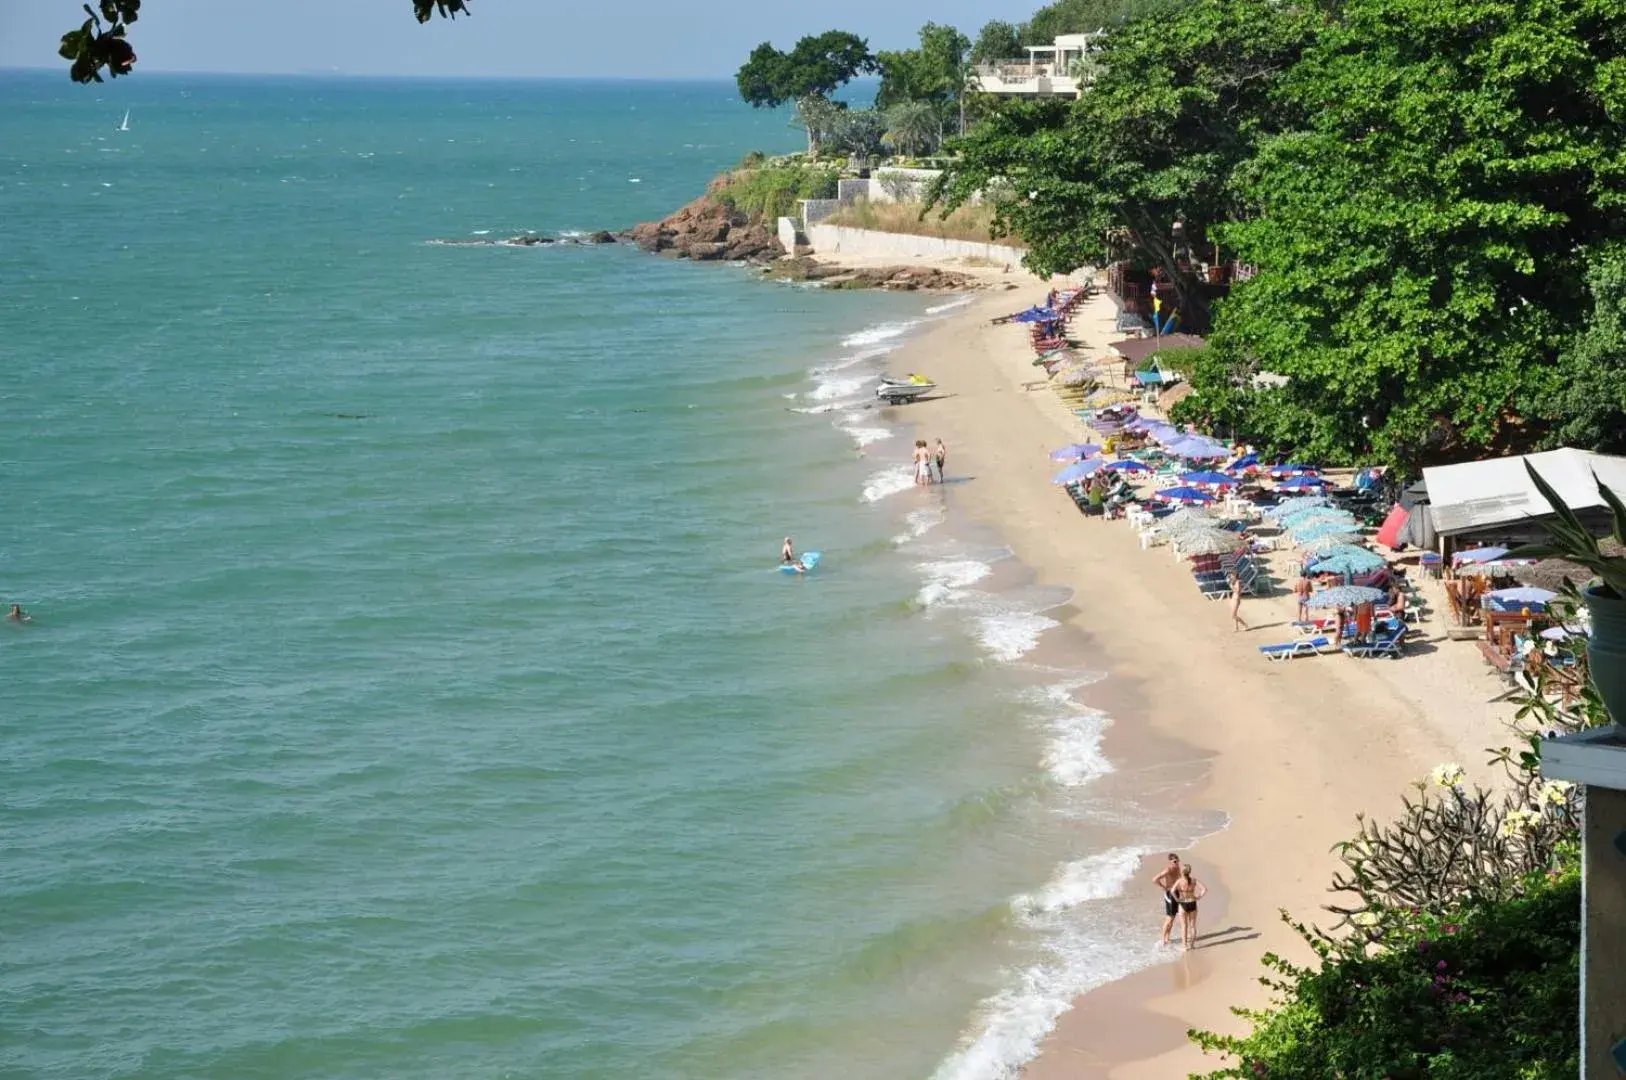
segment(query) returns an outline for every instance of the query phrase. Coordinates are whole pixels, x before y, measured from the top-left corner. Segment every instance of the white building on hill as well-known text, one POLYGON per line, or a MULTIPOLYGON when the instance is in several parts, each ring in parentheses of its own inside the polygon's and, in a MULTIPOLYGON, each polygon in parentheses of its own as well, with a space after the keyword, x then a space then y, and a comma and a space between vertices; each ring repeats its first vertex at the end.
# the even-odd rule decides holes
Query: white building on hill
POLYGON ((1034 97, 1062 96, 1077 97, 1090 82, 1096 55, 1106 34, 1103 30, 1088 33, 1057 36, 1052 46, 1027 46, 1027 58, 989 61, 978 65, 976 71, 977 88, 984 93, 1011 96, 1034 97))

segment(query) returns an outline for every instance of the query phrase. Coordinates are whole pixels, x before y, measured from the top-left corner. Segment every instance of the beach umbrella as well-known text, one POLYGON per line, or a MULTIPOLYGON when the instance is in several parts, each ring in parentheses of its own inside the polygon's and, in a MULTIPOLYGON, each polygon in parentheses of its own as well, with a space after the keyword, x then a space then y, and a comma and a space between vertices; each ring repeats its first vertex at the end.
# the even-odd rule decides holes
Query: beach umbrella
POLYGON ((1224 467, 1226 472, 1239 472, 1258 469, 1260 465, 1258 453, 1250 453, 1242 456, 1224 467))
POLYGON ((1154 497, 1167 502, 1175 502, 1200 505, 1204 505, 1214 502, 1214 496, 1199 488, 1191 486, 1178 486, 1156 491, 1154 497))
POLYGON ((1491 591, 1484 594, 1484 598, 1489 599, 1505 604, 1521 605, 1526 604, 1544 606, 1558 596, 1556 592, 1534 587, 1523 586, 1491 591))
MULTIPOLYGON (((1280 527, 1297 537, 1308 533, 1314 527, 1322 527, 1325 533, 1327 526, 1335 526, 1337 531, 1350 532, 1358 532, 1358 527, 1352 517, 1339 516, 1335 514, 1319 514, 1302 516, 1280 522, 1280 527)), ((1314 538, 1312 535, 1305 538, 1314 538)))
POLYGON ((1063 373, 1060 381, 1062 386, 1071 387, 1079 387, 1095 382, 1095 373, 1093 368, 1085 367, 1077 367, 1063 373))
POLYGON ((1301 464, 1285 464, 1269 467, 1268 474, 1272 479, 1279 480, 1295 477, 1313 477, 1318 475, 1318 470, 1313 466, 1301 464))
POLYGON ((1311 509, 1329 506, 1331 501, 1324 496, 1300 496, 1286 499, 1274 506, 1266 509, 1262 512, 1265 517, 1278 518, 1311 509))
POLYGON ((1455 555, 1453 561, 1454 565, 1481 564, 1492 562, 1501 558, 1509 553, 1509 548, 1492 546, 1459 552, 1455 555))
POLYGON ((1158 522, 1165 530, 1193 523, 1211 527, 1215 524, 1215 518, 1211 512, 1199 506, 1187 506, 1176 510, 1158 522))
POLYGON ((1064 484, 1086 479, 1092 475, 1105 463, 1098 458, 1090 458, 1083 461, 1077 462, 1066 467, 1053 477, 1053 484, 1064 484))
POLYGON ((1309 567, 1312 574, 1335 574, 1346 575, 1365 574, 1379 569, 1386 565, 1386 560, 1372 552, 1348 552, 1320 558, 1309 567))
POLYGON ((1328 482, 1317 476, 1301 476, 1281 481, 1277 486, 1279 491, 1319 491, 1328 486, 1328 482))
POLYGON ((1126 459, 1107 463, 1104 468, 1115 472, 1126 473, 1143 473, 1153 471, 1150 466, 1140 461, 1132 459, 1126 459))
POLYGON ((1353 522, 1354 516, 1350 511, 1327 505, 1309 507, 1276 516, 1276 520, 1284 527, 1290 528, 1295 524, 1317 520, 1340 520, 1353 522))
POLYGON ((1355 541, 1359 539, 1357 534, 1349 533, 1330 532, 1323 534, 1319 534, 1309 539, 1301 539, 1296 542, 1306 553, 1321 557, 1338 553, 1346 549, 1365 551, 1366 549, 1356 546, 1355 541))
POLYGON ((1584 636, 1584 632, 1580 626, 1550 626, 1539 633, 1543 639, 1557 642, 1566 640, 1573 636, 1584 636))
POLYGON ((1349 607, 1364 603, 1376 603, 1386 598, 1382 590, 1361 586, 1338 586, 1317 591, 1312 594, 1306 605, 1312 608, 1349 607))
POLYGON ((1335 543, 1344 544, 1354 543, 1360 539, 1360 535, 1355 525, 1351 522, 1332 520, 1307 522, 1287 531, 1293 543, 1302 545, 1328 538, 1336 538, 1335 543))
POLYGON ((1360 557, 1374 554, 1368 549, 1347 543, 1325 542, 1322 546, 1315 548, 1307 547, 1307 552, 1313 556, 1312 561, 1329 558, 1339 555, 1352 554, 1360 557))
POLYGON ((1226 457, 1229 452, 1227 448, 1207 440, 1188 436, 1165 444, 1165 449, 1170 453, 1189 460, 1211 460, 1226 457))
POLYGON ((1097 455, 1101 452, 1102 447, 1098 445, 1089 443, 1080 443, 1067 446, 1051 452, 1049 457, 1054 461, 1077 461, 1097 455))
POLYGON ((1173 540, 1183 554, 1194 556, 1231 553, 1236 551, 1246 543, 1245 539, 1238 534, 1232 533, 1217 529, 1210 528, 1178 537, 1173 540))
POLYGON ((1196 471, 1183 474, 1179 477, 1181 483, 1208 486, 1233 486, 1237 479, 1222 472, 1208 471, 1196 471))
POLYGON ((1205 533, 1218 531, 1216 522, 1206 519, 1195 519, 1173 520, 1172 516, 1161 525, 1162 532, 1172 540, 1178 541, 1194 538, 1205 533))

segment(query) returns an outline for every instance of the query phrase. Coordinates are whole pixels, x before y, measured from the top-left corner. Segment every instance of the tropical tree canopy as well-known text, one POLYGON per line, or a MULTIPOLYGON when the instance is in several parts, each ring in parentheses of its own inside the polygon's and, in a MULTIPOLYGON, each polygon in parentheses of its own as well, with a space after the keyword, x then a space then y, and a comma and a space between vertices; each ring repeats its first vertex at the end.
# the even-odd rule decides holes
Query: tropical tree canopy
POLYGON ((1001 20, 990 20, 980 31, 971 51, 970 58, 973 63, 981 63, 1019 58, 1025 55, 1017 26, 1001 20))
MULTIPOLYGON (((80 26, 64 33, 58 55, 71 62, 70 77, 78 83, 103 82, 102 71, 114 78, 131 73, 138 57, 127 39, 129 25, 138 21, 142 0, 99 0, 95 10, 88 4, 83 6, 88 17, 80 26)), ((437 12, 443 17, 454 17, 458 14, 469 14, 466 0, 412 0, 416 18, 421 23, 426 22, 437 12)))
POLYGON ((928 102, 910 101, 894 105, 885 112, 887 138, 899 152, 908 155, 921 156, 933 153, 941 143, 943 130, 942 120, 937 110, 928 102))
POLYGON ((808 132, 810 154, 818 156, 824 135, 832 121, 829 96, 859 74, 875 70, 875 62, 865 40, 847 32, 831 30, 821 35, 802 37, 790 52, 783 52, 766 41, 755 48, 735 77, 741 97, 755 108, 776 108, 791 102, 798 106, 798 121, 808 132))
POLYGON ((928 23, 919 30, 920 46, 916 49, 878 52, 876 60, 882 79, 875 105, 883 110, 906 101, 928 102, 938 107, 941 115, 958 103, 968 77, 971 42, 954 27, 928 23))

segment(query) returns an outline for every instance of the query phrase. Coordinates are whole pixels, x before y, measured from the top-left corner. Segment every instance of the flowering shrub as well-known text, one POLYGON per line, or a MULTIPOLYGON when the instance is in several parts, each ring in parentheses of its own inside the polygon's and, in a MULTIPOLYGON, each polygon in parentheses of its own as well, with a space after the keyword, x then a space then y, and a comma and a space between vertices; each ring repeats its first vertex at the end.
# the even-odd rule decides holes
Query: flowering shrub
POLYGON ((1233 1064, 1206 1077, 1287 1080, 1422 1080, 1569 1080, 1578 1074, 1580 886, 1576 860, 1566 852, 1563 871, 1533 875, 1516 898, 1494 902, 1469 901, 1436 914, 1418 912, 1388 913, 1382 949, 1373 950, 1357 936, 1337 941, 1294 924, 1321 960, 1317 967, 1299 967, 1270 954, 1264 959, 1279 1003, 1273 1010, 1237 1012, 1254 1023, 1254 1032, 1242 1039, 1194 1031, 1191 1037, 1206 1050, 1227 1056, 1233 1064))

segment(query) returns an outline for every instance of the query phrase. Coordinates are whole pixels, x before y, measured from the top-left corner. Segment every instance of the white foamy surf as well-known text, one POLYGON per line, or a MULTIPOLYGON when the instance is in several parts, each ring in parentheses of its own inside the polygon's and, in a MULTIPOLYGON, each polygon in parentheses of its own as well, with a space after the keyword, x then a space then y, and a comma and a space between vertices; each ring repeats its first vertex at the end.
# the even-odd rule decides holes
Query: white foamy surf
POLYGON ((976 638, 995 659, 1007 662, 1014 662, 1035 648, 1044 632, 1059 625, 1057 621, 1035 612, 1014 611, 980 616, 977 620, 976 638))
POLYGON ((964 296, 926 309, 927 315, 940 315, 967 306, 973 302, 973 296, 964 296))
POLYGON ((863 500, 867 502, 876 502, 909 489, 914 486, 913 468, 907 464, 891 466, 870 476, 863 490, 863 500))
POLYGON ((1079 994, 1146 967, 1158 960, 1157 946, 1145 936, 1125 933, 1106 903, 1119 896, 1132 878, 1146 849, 1121 847, 1062 864, 1048 883, 1035 893, 1018 896, 1010 902, 1014 919, 1039 935, 1041 959, 1013 973, 1012 984, 979 1005, 970 1035, 937 1067, 932 1080, 1008 1080, 1018 1075, 1023 1064, 1037 1055, 1043 1040, 1079 994))
POLYGON ((912 329, 920 324, 921 320, 911 319, 897 322, 886 323, 864 329, 843 339, 842 346, 849 348, 861 348, 894 341, 908 333, 912 329))
POLYGON ((989 564, 969 559, 951 559, 934 562, 917 564, 916 568, 927 581, 917 594, 916 602, 923 607, 949 603, 965 598, 968 587, 992 574, 992 568, 989 564))
POLYGON ((946 511, 940 506, 918 508, 909 512, 905 519, 906 531, 893 536, 893 543, 900 546, 920 538, 946 520, 946 511))

